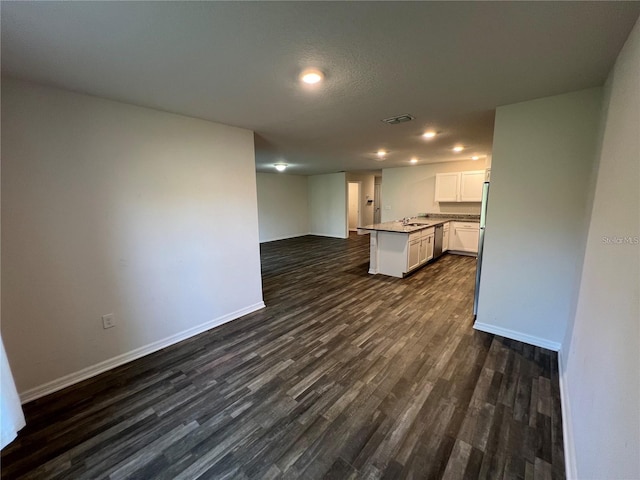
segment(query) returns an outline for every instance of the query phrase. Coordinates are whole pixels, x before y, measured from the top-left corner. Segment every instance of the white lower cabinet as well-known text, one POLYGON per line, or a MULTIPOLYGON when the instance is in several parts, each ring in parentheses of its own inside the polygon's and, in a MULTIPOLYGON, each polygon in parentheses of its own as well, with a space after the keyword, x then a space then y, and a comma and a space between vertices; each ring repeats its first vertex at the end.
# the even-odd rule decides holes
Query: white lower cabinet
POLYGON ((471 222, 451 222, 451 227, 453 230, 453 234, 449 239, 449 250, 474 254, 478 254, 479 223, 471 222))
POLYGON ((433 259, 434 253, 434 243, 435 235, 436 234, 432 233, 422 238, 422 241, 424 246, 425 254, 424 258, 423 263, 433 259))
POLYGON ((422 264, 426 262, 428 253, 427 244, 426 240, 423 238, 420 239, 419 258, 419 264, 422 264))
MULTIPOLYGON (((410 233, 391 230, 372 230, 370 236, 370 274, 381 274, 401 278, 421 267, 434 258, 435 242, 435 227, 428 227, 410 233)), ((443 225, 443 239, 442 250, 457 254, 476 255, 478 246, 479 222, 467 222, 449 221, 443 225)))
POLYGON ((408 251, 407 272, 415 268, 420 265, 421 261, 421 238, 419 235, 415 238, 411 238, 414 236, 410 236, 409 240, 408 251))
POLYGON ((446 252, 449 248, 450 229, 449 222, 444 225, 443 230, 443 235, 442 252, 446 252))
POLYGON ((433 258, 434 252, 434 240, 435 236, 433 227, 409 234, 407 249, 407 267, 405 272, 408 272, 424 264, 433 258))

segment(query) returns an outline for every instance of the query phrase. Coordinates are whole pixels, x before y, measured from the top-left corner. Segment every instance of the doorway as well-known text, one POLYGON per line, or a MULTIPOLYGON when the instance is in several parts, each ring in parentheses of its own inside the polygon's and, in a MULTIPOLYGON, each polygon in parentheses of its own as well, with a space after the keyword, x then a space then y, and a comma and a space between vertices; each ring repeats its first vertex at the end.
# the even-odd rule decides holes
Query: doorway
POLYGON ((361 187, 360 182, 348 182, 348 227, 349 231, 357 231, 358 226, 361 226, 360 208, 360 191, 361 187))
POLYGON ((381 184, 379 181, 379 177, 376 177, 374 187, 374 223, 381 223, 381 184))

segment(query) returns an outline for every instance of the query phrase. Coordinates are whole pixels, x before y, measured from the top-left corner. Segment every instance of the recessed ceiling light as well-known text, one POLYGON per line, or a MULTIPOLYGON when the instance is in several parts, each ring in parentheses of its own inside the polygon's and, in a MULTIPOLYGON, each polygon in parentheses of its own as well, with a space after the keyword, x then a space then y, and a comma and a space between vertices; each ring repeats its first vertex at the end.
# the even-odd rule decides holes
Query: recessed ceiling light
POLYGON ((311 85, 316 84, 322 81, 324 77, 324 75, 320 70, 316 69, 306 69, 300 74, 300 78, 302 82, 306 83, 311 85))
POLYGON ((437 132, 430 130, 431 131, 427 131, 421 135, 425 138, 430 139, 434 138, 436 136, 437 132))
POLYGON ((470 158, 473 158, 471 159, 475 161, 479 159, 480 157, 477 155, 475 155, 470 158))
POLYGON ((279 163, 274 165, 277 171, 281 172, 285 170, 286 169, 288 165, 285 163, 279 163))
POLYGON ((381 158, 385 157, 387 153, 386 151, 381 149, 377 151, 377 155, 380 159, 381 158))
POLYGON ((415 158, 411 158, 410 163, 415 164, 418 162, 418 159, 414 157, 415 158))
POLYGON ((464 147, 460 145, 454 146, 452 150, 457 153, 463 151, 464 149, 464 147))

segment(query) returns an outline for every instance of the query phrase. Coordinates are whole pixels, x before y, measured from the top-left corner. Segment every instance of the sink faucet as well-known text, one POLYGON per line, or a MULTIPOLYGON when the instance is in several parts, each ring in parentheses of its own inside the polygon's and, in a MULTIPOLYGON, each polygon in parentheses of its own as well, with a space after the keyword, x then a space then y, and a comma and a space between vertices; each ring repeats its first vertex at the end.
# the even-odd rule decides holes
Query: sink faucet
POLYGON ((402 220, 402 222, 403 226, 409 225, 408 224, 410 221, 410 217, 404 217, 402 220))

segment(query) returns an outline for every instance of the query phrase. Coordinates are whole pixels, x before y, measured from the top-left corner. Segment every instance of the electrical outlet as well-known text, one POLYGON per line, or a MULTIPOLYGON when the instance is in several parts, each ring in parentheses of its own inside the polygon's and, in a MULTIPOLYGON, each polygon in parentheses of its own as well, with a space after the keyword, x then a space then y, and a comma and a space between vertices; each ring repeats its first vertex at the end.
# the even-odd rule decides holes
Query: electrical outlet
POLYGON ((110 328, 115 327, 115 323, 114 314, 110 313, 112 314, 107 314, 102 316, 102 318, 103 328, 106 329, 110 328))

